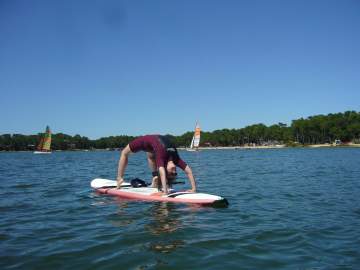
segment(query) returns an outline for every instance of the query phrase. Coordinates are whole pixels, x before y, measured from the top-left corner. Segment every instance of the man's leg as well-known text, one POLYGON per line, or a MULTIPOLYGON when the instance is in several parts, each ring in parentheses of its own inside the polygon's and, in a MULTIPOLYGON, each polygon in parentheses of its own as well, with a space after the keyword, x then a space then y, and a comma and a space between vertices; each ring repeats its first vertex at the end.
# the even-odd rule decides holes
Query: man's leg
POLYGON ((120 188, 122 183, 124 182, 124 180, 123 178, 125 170, 128 164, 128 156, 132 153, 130 148, 128 144, 123 150, 122 149, 120 160, 119 158, 118 169, 117 182, 118 188, 120 188))
MULTIPOLYGON (((151 171, 152 172, 156 172, 157 170, 155 158, 155 154, 153 153, 148 152, 147 155, 148 164, 151 171)), ((157 189, 159 185, 157 184, 159 183, 158 180, 159 179, 158 176, 153 176, 152 181, 151 187, 156 187, 157 189)))

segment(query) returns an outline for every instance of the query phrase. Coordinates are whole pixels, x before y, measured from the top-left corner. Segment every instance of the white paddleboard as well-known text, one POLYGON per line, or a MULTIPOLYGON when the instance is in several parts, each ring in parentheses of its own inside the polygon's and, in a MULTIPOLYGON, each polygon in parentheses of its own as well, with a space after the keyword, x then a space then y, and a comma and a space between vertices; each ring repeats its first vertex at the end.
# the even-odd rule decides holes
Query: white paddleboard
MULTIPOLYGON (((102 188, 109 188, 113 187, 113 188, 117 187, 117 183, 115 180, 111 180, 99 178, 97 178, 91 181, 91 187, 95 189, 102 188)), ((131 184, 127 182, 123 182, 122 185, 122 187, 130 187, 131 185, 131 184)))
POLYGON ((172 189, 170 190, 170 194, 165 195, 156 188, 148 187, 132 187, 130 183, 124 182, 119 190, 116 188, 117 184, 116 181, 112 180, 98 178, 91 181, 91 187, 97 190, 99 193, 112 195, 117 196, 128 199, 132 199, 150 201, 163 201, 167 202, 188 203, 204 205, 221 206, 228 206, 228 201, 224 198, 220 196, 204 193, 196 193, 184 191, 176 191, 172 189))

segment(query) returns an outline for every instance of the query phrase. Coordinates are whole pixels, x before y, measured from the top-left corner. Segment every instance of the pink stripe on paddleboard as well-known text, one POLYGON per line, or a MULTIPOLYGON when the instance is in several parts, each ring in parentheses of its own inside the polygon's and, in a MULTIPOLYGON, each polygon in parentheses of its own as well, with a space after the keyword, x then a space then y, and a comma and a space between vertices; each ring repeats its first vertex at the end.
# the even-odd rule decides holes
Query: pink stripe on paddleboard
POLYGON ((201 199, 192 199, 178 198, 164 197, 160 196, 157 192, 149 195, 134 193, 123 191, 120 189, 107 189, 101 188, 96 190, 98 191, 98 192, 103 194, 107 194, 122 197, 122 198, 133 199, 151 201, 173 202, 184 203, 208 204, 214 203, 217 200, 201 199))

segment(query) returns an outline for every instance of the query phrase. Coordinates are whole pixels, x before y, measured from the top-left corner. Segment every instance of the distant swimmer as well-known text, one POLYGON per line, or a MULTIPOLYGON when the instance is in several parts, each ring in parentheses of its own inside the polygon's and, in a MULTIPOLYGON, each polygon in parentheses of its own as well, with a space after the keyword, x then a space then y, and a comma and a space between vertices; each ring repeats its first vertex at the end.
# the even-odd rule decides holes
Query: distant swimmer
POLYGON ((190 182, 192 187, 189 191, 196 192, 196 183, 191 168, 181 159, 175 146, 166 136, 156 135, 146 135, 137 138, 131 142, 122 150, 118 166, 117 185, 119 189, 124 181, 124 174, 128 161, 128 155, 141 151, 147 152, 147 158, 149 166, 152 171, 153 180, 152 183, 152 187, 158 187, 160 183, 165 194, 168 194, 168 186, 176 177, 176 166, 180 167, 186 174, 190 182), (159 184, 159 177, 161 181, 159 184))

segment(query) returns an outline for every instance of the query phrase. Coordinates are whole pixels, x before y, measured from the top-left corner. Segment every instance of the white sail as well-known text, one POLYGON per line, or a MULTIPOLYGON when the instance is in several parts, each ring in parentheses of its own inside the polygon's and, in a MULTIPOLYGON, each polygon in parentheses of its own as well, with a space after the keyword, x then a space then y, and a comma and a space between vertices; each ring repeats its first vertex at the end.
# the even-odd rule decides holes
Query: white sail
POLYGON ((194 137, 193 135, 192 140, 190 146, 191 149, 194 148, 194 137))
POLYGON ((196 123, 194 135, 193 134, 192 140, 190 145, 190 149, 189 147, 188 151, 194 151, 198 150, 198 148, 200 144, 200 136, 201 132, 200 125, 197 123, 196 123))
POLYGON ((195 129, 193 144, 194 147, 197 148, 198 148, 200 143, 200 139, 201 131, 200 126, 197 122, 195 129))

